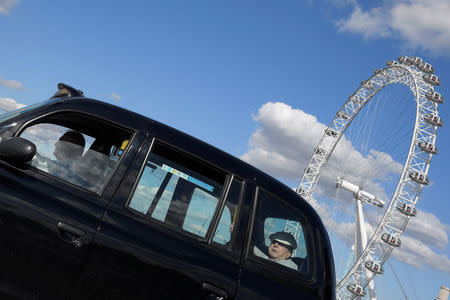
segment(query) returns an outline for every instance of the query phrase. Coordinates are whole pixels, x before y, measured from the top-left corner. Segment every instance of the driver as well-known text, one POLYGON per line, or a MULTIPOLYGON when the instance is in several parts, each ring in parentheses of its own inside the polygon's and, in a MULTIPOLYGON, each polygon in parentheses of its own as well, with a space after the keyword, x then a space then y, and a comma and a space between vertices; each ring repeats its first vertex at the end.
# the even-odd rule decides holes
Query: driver
POLYGON ((75 169, 79 163, 83 153, 85 145, 85 140, 82 134, 76 131, 70 130, 63 134, 54 145, 54 149, 53 153, 56 160, 53 160, 38 153, 36 153, 37 162, 35 164, 36 167, 55 176, 66 180, 75 184, 78 180, 75 169))
POLYGON ((55 144, 54 155, 57 160, 61 162, 67 162, 77 160, 81 158, 84 150, 85 144, 85 140, 82 134, 76 131, 69 131, 64 133, 55 144))

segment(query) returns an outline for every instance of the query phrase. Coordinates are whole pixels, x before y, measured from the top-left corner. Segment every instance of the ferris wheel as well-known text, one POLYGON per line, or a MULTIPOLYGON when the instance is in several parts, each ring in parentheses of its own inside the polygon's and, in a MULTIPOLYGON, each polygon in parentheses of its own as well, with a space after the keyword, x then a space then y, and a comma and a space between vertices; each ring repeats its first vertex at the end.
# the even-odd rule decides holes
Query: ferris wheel
MULTIPOLYGON (((355 118, 371 99, 386 86, 397 83, 408 86, 412 93, 416 104, 414 125, 408 153, 397 184, 390 201, 383 201, 361 187, 341 177, 336 178, 336 186, 352 193, 356 201, 355 226, 354 263, 350 266, 343 277, 338 283, 336 289, 337 299, 352 299, 356 297, 362 297, 366 295, 365 289, 368 285, 371 298, 375 299, 373 288, 373 277, 384 272, 383 265, 389 257, 394 248, 401 247, 401 236, 410 218, 416 216, 417 212, 415 207, 423 187, 429 183, 428 172, 432 156, 438 152, 436 144, 437 128, 444 124, 438 114, 438 104, 443 103, 444 97, 433 88, 440 84, 440 79, 435 75, 433 66, 418 57, 412 57, 400 56, 397 61, 388 61, 386 68, 374 70, 374 74, 368 79, 362 82, 358 89, 350 96, 327 128, 315 149, 302 177, 297 193, 307 199, 311 199, 324 170, 325 166, 339 141, 355 118), (367 238, 362 208, 362 204, 385 210, 368 242, 367 238)), ((298 234, 288 221, 284 231, 291 231, 294 235, 298 234)))

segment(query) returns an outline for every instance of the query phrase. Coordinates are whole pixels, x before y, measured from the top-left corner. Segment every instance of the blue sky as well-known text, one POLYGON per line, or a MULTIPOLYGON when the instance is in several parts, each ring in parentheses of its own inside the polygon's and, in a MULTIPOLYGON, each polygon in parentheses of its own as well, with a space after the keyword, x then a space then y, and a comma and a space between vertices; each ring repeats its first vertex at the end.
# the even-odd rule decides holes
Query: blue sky
MULTIPOLYGON (((301 1, 180 1, 87 1, 46 3, 37 1, 0 0, 1 53, 0 58, 0 109, 7 110, 45 100, 54 93, 58 82, 64 82, 83 90, 87 96, 99 99, 133 110, 187 132, 259 167, 293 187, 297 185, 318 138, 318 132, 331 122, 336 112, 364 79, 370 77, 374 69, 384 67, 387 59, 395 59, 400 55, 419 56, 433 65, 443 84, 436 89, 445 96, 449 96, 450 60, 450 5, 447 0, 387 0, 379 2, 348 0, 301 1)), ((392 261, 410 299, 435 299, 441 285, 450 286, 450 270, 449 265, 450 200, 444 188, 449 178, 450 130, 445 126, 438 131, 439 155, 434 156, 429 174, 433 183, 424 191, 417 208, 423 212, 411 226, 411 238, 428 246, 425 259, 412 250, 401 255, 423 263, 392 261), (423 231, 436 233, 429 241, 423 231)), ((387 273, 375 282, 379 299, 402 299, 402 294, 388 266, 387 273)), ((443 103, 439 111, 444 121, 450 122, 448 104, 443 103)), ((384 97, 408 97, 408 93, 389 91, 384 97)))

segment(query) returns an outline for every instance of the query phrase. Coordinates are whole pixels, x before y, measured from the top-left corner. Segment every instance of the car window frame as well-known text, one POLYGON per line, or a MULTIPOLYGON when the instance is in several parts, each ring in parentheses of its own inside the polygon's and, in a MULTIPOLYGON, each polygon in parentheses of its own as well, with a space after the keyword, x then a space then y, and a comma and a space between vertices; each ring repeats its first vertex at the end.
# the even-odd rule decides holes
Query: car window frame
MULTIPOLYGON (((206 160, 193 153, 165 141, 161 138, 154 136, 152 139, 144 159, 141 164, 141 167, 127 198, 124 208, 129 212, 139 217, 143 222, 159 229, 172 235, 180 236, 184 239, 200 242, 207 245, 211 249, 219 250, 220 254, 232 252, 236 233, 231 241, 230 239, 230 247, 228 248, 216 243, 212 242, 216 228, 215 226, 220 220, 219 208, 224 205, 232 182, 232 174, 208 160, 206 160), (135 193, 144 172, 148 159, 157 143, 163 146, 171 148, 182 153, 191 158, 199 161, 225 174, 225 179, 222 192, 217 204, 205 237, 203 238, 188 231, 180 230, 148 216, 129 207, 129 205, 135 193)), ((242 194, 240 201, 242 205, 242 194)))
POLYGON ((259 267, 257 272, 265 276, 279 281, 292 283, 297 286, 305 287, 311 287, 317 280, 317 273, 319 265, 319 255, 316 255, 317 248, 316 235, 314 228, 308 219, 306 214, 301 211, 297 207, 282 199, 281 197, 258 184, 256 184, 251 207, 251 219, 248 225, 248 231, 244 256, 245 256, 245 260, 244 265, 255 265, 259 267), (300 216, 302 221, 301 225, 304 230, 304 235, 307 251, 307 255, 309 258, 309 263, 312 264, 310 272, 307 274, 285 267, 280 267, 280 264, 257 256, 252 252, 255 245, 253 241, 253 236, 257 210, 259 203, 259 193, 263 191, 293 210, 300 216), (267 270, 269 272, 263 272, 263 270, 267 270))
POLYGON ((57 109, 33 117, 21 124, 13 136, 18 137, 28 128, 36 124, 43 124, 37 121, 52 115, 62 113, 74 113, 86 116, 122 129, 130 132, 131 136, 128 145, 108 177, 99 193, 86 189, 81 186, 73 184, 65 180, 30 165, 29 164, 28 169, 43 176, 48 179, 52 180, 76 190, 76 191, 84 193, 84 194, 99 198, 103 197, 104 193, 118 169, 127 156, 130 152, 133 145, 137 140, 138 130, 129 126, 124 125, 115 121, 109 120, 88 112, 74 109, 57 109))
POLYGON ((213 216, 216 218, 215 222, 211 228, 212 233, 208 242, 211 246, 217 247, 226 250, 230 252, 232 251, 232 247, 237 237, 239 229, 239 225, 243 208, 242 206, 244 201, 243 199, 245 194, 245 191, 247 187, 247 182, 243 179, 237 175, 231 173, 229 181, 227 184, 227 188, 226 193, 224 196, 224 200, 219 207, 219 205, 215 208, 219 211, 213 216), (226 205, 226 201, 233 182, 235 178, 241 182, 242 186, 241 190, 239 194, 239 198, 236 205, 237 213, 235 218, 235 222, 233 232, 230 236, 230 241, 223 245, 219 243, 213 241, 216 232, 221 218, 226 205), (228 244, 230 246, 225 246, 228 244))

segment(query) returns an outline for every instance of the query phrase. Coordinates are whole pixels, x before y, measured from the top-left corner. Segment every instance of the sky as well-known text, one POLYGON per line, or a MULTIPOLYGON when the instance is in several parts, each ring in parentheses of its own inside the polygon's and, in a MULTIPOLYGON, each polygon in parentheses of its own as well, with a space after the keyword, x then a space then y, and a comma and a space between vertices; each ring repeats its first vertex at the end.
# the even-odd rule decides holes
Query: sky
MULTIPOLYGON (((1 53, 0 58, 0 109, 8 111, 45 100, 55 93, 58 81, 66 83, 84 91, 85 95, 135 111, 188 133, 256 166, 293 188, 297 186, 312 153, 325 129, 348 98, 376 68, 384 68, 386 60, 396 60, 399 55, 418 56, 432 64, 441 80, 441 86, 435 88, 445 97, 449 95, 450 71, 450 6, 449 0, 394 0, 370 1, 344 0, 227 1, 88 1, 43 3, 36 1, 0 0, 1 53)), ((450 200, 445 188, 449 176, 450 132, 445 122, 450 120, 448 104, 439 105, 439 114, 444 121, 444 127, 439 128, 436 141, 440 152, 433 157, 429 175, 432 182, 423 191, 417 206, 418 216, 410 221, 404 235, 402 248, 394 250, 391 261, 409 299, 435 299, 441 285, 450 286, 450 250, 448 238, 450 231, 450 200)), ((391 138, 389 153, 380 150, 375 145, 385 136, 373 134, 371 144, 364 149, 351 139, 349 132, 343 140, 341 148, 331 160, 314 204, 326 224, 345 240, 352 236, 353 221, 338 219, 329 210, 324 195, 331 194, 324 183, 333 181, 337 171, 348 166, 349 157, 359 168, 354 178, 367 174, 374 161, 379 163, 378 176, 395 178, 403 167, 402 154, 396 155, 396 149, 408 149, 408 138, 391 138)), ((410 92, 404 86, 402 90, 387 88, 368 111, 387 116, 377 120, 378 133, 392 133, 382 127, 386 119, 396 120, 391 129, 415 118, 410 92), (394 98, 406 98, 406 107, 392 104, 394 98)), ((378 299, 405 299, 390 267, 385 265, 386 273, 375 280, 378 299)), ((368 188, 389 200, 393 180, 382 182, 372 180, 365 182, 368 188)), ((369 231, 380 215, 372 209, 366 209, 369 231)), ((346 260, 340 249, 335 249, 336 262, 346 260)), ((357 137, 360 130, 352 122, 352 134, 357 137)), ((374 114, 367 113, 366 120, 374 120, 374 114)))

